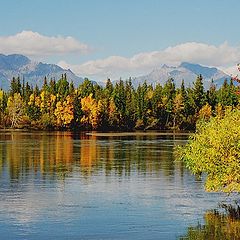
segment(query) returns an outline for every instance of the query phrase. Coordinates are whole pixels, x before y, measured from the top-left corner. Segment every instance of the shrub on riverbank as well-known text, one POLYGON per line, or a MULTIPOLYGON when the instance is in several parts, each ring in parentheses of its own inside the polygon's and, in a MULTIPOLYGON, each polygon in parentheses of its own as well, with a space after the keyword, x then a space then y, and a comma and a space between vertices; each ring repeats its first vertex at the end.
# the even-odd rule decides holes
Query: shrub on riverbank
POLYGON ((180 150, 180 155, 186 166, 189 169, 195 174, 199 174, 206 173, 206 182, 205 186, 207 191, 220 191, 229 193, 232 192, 240 192, 240 110, 236 109, 234 110, 227 110, 223 117, 219 116, 213 117, 207 122, 198 122, 196 132, 191 136, 189 141, 186 146, 182 147, 180 150))

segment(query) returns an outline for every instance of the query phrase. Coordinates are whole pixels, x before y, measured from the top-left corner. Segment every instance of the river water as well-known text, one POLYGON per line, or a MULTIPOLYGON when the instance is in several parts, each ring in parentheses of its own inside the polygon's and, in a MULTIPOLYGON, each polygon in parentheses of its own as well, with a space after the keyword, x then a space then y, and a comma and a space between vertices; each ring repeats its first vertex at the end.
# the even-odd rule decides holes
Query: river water
POLYGON ((219 202, 226 200, 226 196, 218 193, 208 193, 204 191, 203 180, 195 178, 186 170, 181 162, 174 159, 174 146, 186 144, 187 138, 185 134, 172 135, 153 132, 133 134, 129 133, 95 134, 60 132, 48 132, 0 131, 0 239, 7 239, 164 239, 178 239, 186 234, 189 227, 204 222, 204 214, 209 210, 216 208, 219 202))

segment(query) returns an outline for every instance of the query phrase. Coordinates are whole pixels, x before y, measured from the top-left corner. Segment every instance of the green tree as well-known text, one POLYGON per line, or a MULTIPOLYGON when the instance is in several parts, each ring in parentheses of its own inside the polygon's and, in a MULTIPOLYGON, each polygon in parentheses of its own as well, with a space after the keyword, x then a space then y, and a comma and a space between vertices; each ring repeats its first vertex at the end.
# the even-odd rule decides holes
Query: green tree
POLYGON ((136 91, 135 97, 136 101, 136 115, 137 119, 136 124, 136 128, 145 128, 147 121, 147 114, 148 104, 147 97, 148 87, 146 82, 144 82, 143 85, 139 85, 136 91))
POLYGON ((105 88, 105 93, 106 97, 110 98, 112 94, 114 87, 113 89, 113 85, 110 79, 107 79, 107 80, 105 88))
POLYGON ((92 82, 87 78, 85 78, 83 83, 79 85, 78 89, 78 93, 81 98, 88 97, 91 93, 94 98, 95 96, 94 87, 92 82))
POLYGON ((10 95, 12 95, 12 96, 16 93, 21 93, 21 88, 22 88, 20 80, 20 78, 18 75, 17 80, 14 76, 12 79, 10 83, 10 95))
POLYGON ((49 84, 49 90, 51 94, 56 95, 57 93, 57 88, 55 79, 52 79, 51 77, 49 84))
POLYGON ((157 125, 156 127, 160 128, 164 128, 165 125, 164 125, 166 121, 164 120, 166 115, 165 106, 163 102, 163 87, 159 84, 157 84, 154 90, 152 100, 151 99, 152 105, 152 115, 157 121, 157 125))
POLYGON ((207 101, 212 108, 214 108, 217 104, 217 95, 216 86, 213 82, 212 80, 212 82, 209 89, 206 94, 207 96, 207 101))
POLYGON ((164 105, 165 103, 166 111, 166 119, 165 126, 170 126, 171 124, 172 119, 171 118, 171 114, 173 110, 175 94, 176 92, 175 86, 174 79, 170 78, 171 79, 168 79, 163 88, 163 94, 165 98, 164 105))
POLYGON ((226 107, 227 106, 236 106, 238 103, 238 98, 236 93, 237 89, 234 86, 232 80, 231 80, 229 85, 227 80, 226 78, 222 86, 218 92, 218 102, 222 104, 222 105, 226 107))
POLYGON ((5 117, 5 112, 7 105, 7 97, 5 92, 1 89, 0 92, 0 123, 1 127, 3 125, 5 125, 4 119, 5 117))
POLYGON ((240 110, 234 110, 232 111, 226 111, 224 118, 216 117, 212 118, 207 122, 200 122, 197 126, 196 133, 192 135, 187 145, 180 150, 180 154, 186 165, 194 174, 199 174, 206 173, 207 177, 205 186, 207 191, 235 192, 233 191, 240 192, 240 115, 240 110))
POLYGON ((135 94, 134 89, 132 85, 132 81, 131 78, 127 81, 126 82, 125 88, 126 96, 126 111, 125 115, 126 119, 126 124, 128 129, 133 129, 135 124, 135 98, 134 100, 135 94))
POLYGON ((61 80, 60 78, 56 84, 56 87, 58 95, 58 97, 62 100, 64 100, 67 96, 69 93, 69 82, 67 81, 67 77, 65 73, 63 76, 62 74, 61 80))
POLYGON ((196 80, 193 87, 191 96, 192 98, 193 108, 195 109, 195 113, 198 113, 199 111, 206 102, 206 95, 204 91, 203 83, 203 79, 201 75, 199 75, 196 80))
POLYGON ((120 81, 116 83, 116 85, 113 92, 113 97, 117 112, 118 112, 119 116, 119 127, 123 127, 125 124, 125 120, 126 120, 125 116, 126 112, 126 93, 124 84, 123 80, 120 79, 120 81))
POLYGON ((175 97, 173 103, 173 128, 176 129, 174 128, 179 128, 181 124, 183 118, 184 104, 183 97, 181 93, 177 93, 175 97))

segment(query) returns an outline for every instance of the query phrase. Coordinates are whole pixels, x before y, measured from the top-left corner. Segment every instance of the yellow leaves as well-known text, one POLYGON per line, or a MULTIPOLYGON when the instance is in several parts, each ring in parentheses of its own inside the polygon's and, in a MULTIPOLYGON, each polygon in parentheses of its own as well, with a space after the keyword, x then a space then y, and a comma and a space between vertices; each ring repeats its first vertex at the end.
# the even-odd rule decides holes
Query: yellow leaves
POLYGON ((166 106, 166 105, 168 101, 168 97, 167 96, 163 96, 165 97, 162 97, 162 105, 165 106, 166 106))
POLYGON ((191 226, 189 227, 186 235, 181 237, 181 239, 194 239, 201 240, 212 239, 210 240, 222 239, 227 240, 240 239, 240 229, 239 210, 239 206, 236 204, 233 205, 229 204, 221 204, 219 209, 208 211, 204 214, 204 224, 199 224, 195 226, 191 226))
POLYGON ((29 104, 29 106, 34 104, 35 102, 35 94, 31 94, 29 98, 28 106, 29 104))
POLYGON ((65 100, 66 101, 58 101, 55 109, 54 114, 56 118, 57 125, 63 127, 61 126, 66 126, 70 124, 74 118, 73 107, 73 102, 70 96, 67 96, 65 100))
POLYGON ((216 115, 220 118, 222 118, 224 115, 224 111, 223 107, 219 102, 216 107, 216 115))
POLYGON ((111 99, 109 105, 109 116, 113 115, 116 111, 116 109, 117 111, 116 106, 113 99, 111 99))
POLYGON ((40 95, 42 103, 45 99, 46 97, 46 91, 43 90, 40 95))
POLYGON ((0 102, 4 101, 3 100, 4 92, 3 90, 0 90, 0 102))
POLYGON ((52 94, 50 96, 50 105, 53 105, 54 104, 56 100, 56 96, 52 94))
MULTIPOLYGON (((216 117, 211 119, 206 123, 202 123, 197 126, 197 130, 188 143, 182 152, 182 156, 187 166, 194 174, 203 172, 207 174, 207 177, 205 186, 207 191, 235 192, 234 191, 240 192, 240 119, 240 113, 239 109, 234 111, 227 111, 223 117, 223 118, 216 117)), ((205 111, 203 111, 208 117, 210 114, 210 107, 205 105, 205 111)))
POLYGON ((202 119, 206 120, 210 119, 210 118, 212 115, 212 108, 208 103, 202 107, 199 112, 199 118, 202 119))
POLYGON ((36 105, 34 106, 40 107, 41 105, 41 99, 38 95, 37 97, 34 93, 30 95, 28 105, 31 106, 36 105))
POLYGON ((3 109, 4 95, 4 91, 2 90, 0 90, 0 111, 4 110, 3 109))
POLYGON ((84 112, 87 112, 93 109, 94 108, 96 108, 97 104, 95 98, 94 100, 91 93, 90 95, 81 99, 81 103, 82 109, 84 112))
POLYGON ((81 119, 81 123, 92 126, 94 130, 97 127, 100 120, 100 115, 102 107, 102 105, 101 101, 98 101, 92 97, 92 94, 90 94, 90 95, 81 99, 81 103, 82 109, 84 115, 81 119))
POLYGON ((19 107, 23 105, 22 98, 20 94, 19 93, 15 93, 14 96, 9 96, 7 104, 8 109, 13 107, 15 106, 19 107))
POLYGON ((108 105, 107 110, 108 121, 110 125, 112 125, 117 124, 120 119, 119 120, 117 109, 113 98, 111 98, 108 105))
POLYGON ((67 126, 71 124, 71 123, 74 118, 73 103, 73 99, 69 96, 66 97, 65 100, 59 101, 57 101, 57 96, 43 90, 40 95, 41 96, 36 96, 34 93, 30 95, 28 105, 31 106, 36 106, 40 108, 42 114, 42 118, 44 122, 52 122, 56 121, 56 125, 59 127, 67 126))
POLYGON ((180 93, 176 95, 174 99, 174 112, 177 112, 183 109, 184 109, 183 98, 181 93, 180 93))
POLYGON ((148 89, 147 96, 147 100, 151 100, 153 98, 154 92, 154 91, 150 89, 149 91, 148 89))
POLYGON ((40 97, 36 97, 35 99, 36 105, 40 107, 42 113, 43 112, 48 112, 49 114, 53 114, 53 113, 55 106, 57 98, 58 97, 43 90, 40 95, 40 97))
POLYGON ((22 119, 24 112, 24 104, 21 95, 18 93, 16 93, 12 96, 11 96, 8 98, 7 107, 8 114, 11 122, 11 126, 16 128, 22 119))

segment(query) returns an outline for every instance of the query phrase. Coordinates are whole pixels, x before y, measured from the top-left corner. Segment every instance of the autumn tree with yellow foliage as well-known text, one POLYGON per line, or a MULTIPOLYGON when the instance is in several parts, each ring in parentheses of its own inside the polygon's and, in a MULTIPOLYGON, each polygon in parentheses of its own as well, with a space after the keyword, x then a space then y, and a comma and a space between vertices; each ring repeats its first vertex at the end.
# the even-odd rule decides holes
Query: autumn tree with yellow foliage
POLYGON ((56 125, 59 127, 69 127, 74 118, 73 105, 73 99, 69 96, 68 95, 64 101, 58 101, 55 109, 54 114, 56 118, 56 125))
POLYGON ((24 103, 20 94, 19 93, 15 93, 13 96, 9 96, 7 104, 7 110, 10 122, 11 122, 11 127, 14 128, 18 127, 23 117, 24 113, 24 103))
POLYGON ((115 130, 154 129, 158 130, 165 129, 194 129, 199 119, 209 120, 211 116, 219 115, 230 107, 234 108, 238 107, 239 101, 239 96, 237 93, 237 88, 231 82, 225 81, 222 87, 218 90, 212 82, 210 89, 205 91, 203 85, 203 77, 199 75, 192 87, 185 88, 183 80, 181 88, 176 88, 174 79, 169 79, 164 85, 156 84, 156 86, 148 85, 147 82, 134 87, 133 81, 130 77, 127 81, 120 80, 113 84, 109 78, 104 87, 94 83, 88 79, 78 86, 68 82, 66 74, 63 74, 59 80, 51 79, 49 80, 45 77, 43 86, 40 90, 38 86, 32 87, 25 80, 22 84, 20 77, 12 79, 10 91, 4 91, 0 90, 0 125, 16 127, 24 124, 34 128, 49 129, 88 129, 115 130), (17 101, 22 107, 17 114, 13 112, 17 105, 17 101), (20 121, 22 115, 24 121, 20 121))
POLYGON ((81 104, 83 113, 83 117, 81 119, 81 123, 88 128, 96 129, 101 120, 101 113, 102 105, 100 100, 98 101, 95 100, 92 96, 92 94, 90 94, 90 95, 81 99, 81 104))

